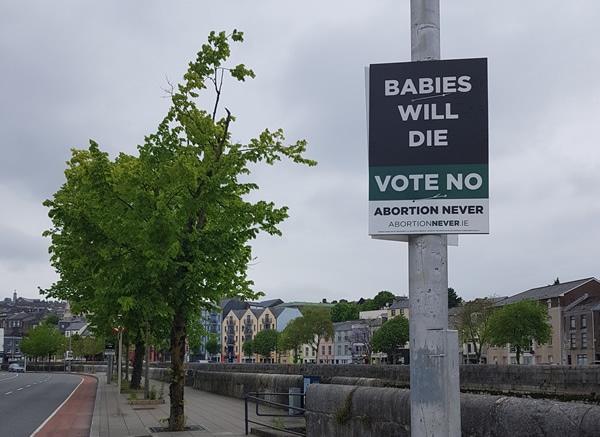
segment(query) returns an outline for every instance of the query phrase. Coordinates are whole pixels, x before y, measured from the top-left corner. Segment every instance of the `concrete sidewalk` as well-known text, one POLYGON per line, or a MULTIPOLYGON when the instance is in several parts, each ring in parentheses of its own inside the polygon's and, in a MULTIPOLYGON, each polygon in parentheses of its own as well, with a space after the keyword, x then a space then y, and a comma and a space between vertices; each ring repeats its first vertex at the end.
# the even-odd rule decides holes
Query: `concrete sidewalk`
MULTIPOLYGON (((244 400, 213 394, 185 386, 185 413, 187 420, 186 426, 195 428, 180 432, 164 432, 165 423, 160 421, 169 418, 169 407, 168 394, 164 404, 152 405, 130 405, 127 394, 118 395, 116 383, 107 384, 107 377, 97 373, 98 383, 94 412, 92 422, 91 437, 128 437, 133 436, 140 437, 155 436, 159 437, 212 436, 245 436, 244 407, 244 400)), ((150 385, 160 389, 163 383, 159 381, 152 380, 150 385)), ((164 384, 164 390, 168 393, 168 384, 164 384)))

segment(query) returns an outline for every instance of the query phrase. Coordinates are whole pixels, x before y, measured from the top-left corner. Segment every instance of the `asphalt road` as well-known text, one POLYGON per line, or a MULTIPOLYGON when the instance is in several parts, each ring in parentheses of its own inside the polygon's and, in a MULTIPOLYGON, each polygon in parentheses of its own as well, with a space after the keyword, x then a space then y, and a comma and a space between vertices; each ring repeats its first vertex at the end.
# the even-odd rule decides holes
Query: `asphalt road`
POLYGON ((2 435, 14 437, 30 436, 56 412, 83 381, 83 376, 72 374, 30 372, 24 373, 10 373, 3 371, 0 374, 0 411, 2 435))

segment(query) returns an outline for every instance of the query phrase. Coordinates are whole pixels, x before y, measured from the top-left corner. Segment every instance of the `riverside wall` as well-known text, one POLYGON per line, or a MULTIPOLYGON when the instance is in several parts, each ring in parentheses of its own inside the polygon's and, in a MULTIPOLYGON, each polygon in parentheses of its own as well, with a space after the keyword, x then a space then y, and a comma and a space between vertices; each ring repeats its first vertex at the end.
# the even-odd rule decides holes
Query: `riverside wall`
MULTIPOLYGON (((463 393, 461 397, 461 436, 466 437, 499 437, 503 436, 520 437, 560 437, 569 436, 588 437, 597 436, 600 428, 600 406, 580 403, 500 396, 467 394, 463 393)), ((353 437, 410 437, 410 391, 405 389, 323 384, 314 384, 307 387, 306 402, 306 436, 353 437)))
MULTIPOLYGON (((307 436, 354 436, 367 437, 376 436, 397 437, 410 436, 410 392, 408 388, 408 366, 326 365, 200 364, 188 366, 185 384, 197 389, 239 398, 251 392, 287 393, 290 388, 304 388, 305 376, 319 376, 321 384, 309 384, 306 391, 306 422, 307 436)), ((600 405, 596 405, 596 393, 600 393, 599 367, 522 366, 471 365, 461 367, 461 420, 462 436, 471 437, 519 436, 530 437, 597 436, 600 428, 600 405), (593 401, 589 402, 561 402, 560 398, 593 401)), ((169 372, 165 369, 152 369, 151 378, 169 381, 169 372)), ((270 399, 285 404, 288 398, 284 395, 270 399)))
MULTIPOLYGON (((600 401, 600 366, 546 366, 496 365, 460 365, 460 386, 462 392, 495 394, 518 395, 565 400, 573 400, 600 401)), ((309 364, 290 365, 278 364, 248 364, 203 363, 190 365, 189 370, 200 372, 245 374, 245 373, 305 376, 312 375, 320 377, 322 383, 382 387, 409 388, 409 366, 397 365, 355 365, 309 364)))

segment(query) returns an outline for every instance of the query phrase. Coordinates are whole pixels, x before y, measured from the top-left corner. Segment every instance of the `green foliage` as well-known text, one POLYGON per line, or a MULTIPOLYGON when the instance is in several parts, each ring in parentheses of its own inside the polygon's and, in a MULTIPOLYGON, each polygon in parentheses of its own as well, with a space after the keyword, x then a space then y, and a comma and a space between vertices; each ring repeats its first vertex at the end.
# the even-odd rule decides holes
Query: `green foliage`
POLYGON ((245 355, 249 357, 251 357, 255 354, 253 340, 247 340, 243 343, 242 348, 242 350, 245 355))
POLYGON ((60 319, 59 319, 58 315, 54 314, 50 314, 44 319, 43 323, 56 326, 58 325, 60 319))
POLYGON ((547 307, 541 304, 537 301, 529 300, 522 300, 514 303, 505 305, 494 311, 490 316, 486 332, 491 346, 502 347, 509 344, 516 349, 516 357, 517 363, 520 363, 520 357, 524 351, 529 351, 534 340, 539 344, 547 343, 550 339, 552 334, 552 329, 548 321, 548 314, 547 307))
POLYGON ((363 302, 359 307, 361 312, 362 311, 372 311, 380 309, 374 299, 370 298, 366 299, 365 298, 363 302))
POLYGON ((409 340, 409 322, 407 318, 401 315, 399 315, 388 320, 374 333, 371 342, 371 347, 374 352, 382 352, 387 353, 389 359, 395 360, 395 358, 399 350, 402 349, 409 340))
POLYGON ((464 303, 458 311, 454 320, 454 328, 458 331, 461 342, 473 343, 477 362, 480 363, 481 354, 483 345, 488 344, 488 331, 487 329, 490 316, 493 310, 494 301, 488 297, 483 299, 477 299, 464 303))
POLYGON ((256 354, 261 355, 266 359, 270 359, 272 353, 277 351, 278 342, 279 338, 279 332, 273 329, 264 329, 256 334, 253 340, 247 342, 243 345, 250 343, 251 345, 251 351, 256 354))
POLYGON ((308 307, 303 310, 303 315, 301 318, 302 330, 306 339, 305 343, 311 344, 315 352, 317 352, 321 341, 331 339, 334 337, 334 329, 329 308, 318 306, 308 307))
POLYGON ((359 316, 360 309, 358 305, 354 303, 349 303, 344 301, 335 304, 331 309, 331 319, 333 323, 346 321, 353 320, 358 320, 359 316))
POLYGON ((206 342, 205 347, 206 350, 209 355, 216 355, 220 353, 220 346, 216 338, 211 338, 206 342))
POLYGON ((374 304, 377 308, 375 309, 381 309, 392 304, 394 301, 395 296, 392 292, 388 291, 380 291, 373 299, 374 304))
POLYGON ((358 387, 354 387, 351 391, 347 396, 345 400, 344 405, 341 409, 335 411, 334 416, 335 420, 338 425, 345 425, 349 423, 352 418, 352 400, 355 393, 358 387))
POLYGON ((294 362, 299 362, 299 352, 302 344, 310 344, 314 351, 318 351, 319 344, 324 339, 330 339, 334 337, 334 328, 331 319, 331 312, 329 308, 318 306, 312 306, 303 308, 303 316, 292 320, 288 324, 281 334, 279 345, 279 351, 294 351, 294 362))
POLYGON ((293 351, 293 362, 295 363, 299 362, 300 358, 299 353, 301 346, 311 340, 310 332, 306 332, 306 328, 302 317, 298 317, 290 321, 281 333, 278 346, 278 350, 283 351, 293 351))
POLYGON ((451 308, 459 306, 463 301, 463 299, 459 296, 458 295, 454 289, 450 287, 449 289, 448 287, 448 308, 451 308))
POLYGON ((282 417, 274 417, 272 418, 271 419, 271 425, 275 428, 280 429, 284 429, 285 427, 285 423, 282 417))
POLYGON ((54 325, 48 324, 42 324, 29 330, 28 336, 23 339, 20 344, 20 348, 22 353, 27 356, 37 358, 48 358, 62 351, 63 341, 64 337, 54 325))
POLYGON ((283 131, 266 129, 246 144, 232 143, 230 128, 235 119, 229 110, 218 117, 222 86, 226 73, 240 82, 255 75, 242 64, 226 68, 225 61, 230 57, 230 42, 243 42, 243 33, 236 31, 230 34, 212 32, 183 77, 183 82, 172 89, 171 106, 155 133, 148 135, 135 156, 122 153, 112 161, 92 140, 88 150, 74 150, 65 172, 66 182, 45 205, 54 226, 43 234, 51 238, 51 262, 61 278, 45 295, 71 301, 74 311, 90 313, 99 332, 108 333, 118 313, 123 315, 122 323, 128 327, 127 335, 137 338, 143 333, 146 321, 150 320, 155 339, 170 331, 171 362, 172 368, 170 430, 182 430, 185 423, 183 408, 184 359, 188 324, 200 316, 201 310, 213 308, 224 297, 255 298, 259 296, 245 272, 253 256, 249 242, 262 232, 280 236, 279 224, 288 217, 287 207, 264 201, 251 202, 248 195, 258 189, 258 185, 250 181, 251 166, 258 163, 273 164, 285 157, 296 163, 312 166, 317 163, 302 156, 307 147, 304 139, 286 146, 283 131), (214 92, 214 104, 209 112, 197 106, 201 92, 208 89, 209 84, 214 92), (243 174, 245 182, 237 180, 243 174))

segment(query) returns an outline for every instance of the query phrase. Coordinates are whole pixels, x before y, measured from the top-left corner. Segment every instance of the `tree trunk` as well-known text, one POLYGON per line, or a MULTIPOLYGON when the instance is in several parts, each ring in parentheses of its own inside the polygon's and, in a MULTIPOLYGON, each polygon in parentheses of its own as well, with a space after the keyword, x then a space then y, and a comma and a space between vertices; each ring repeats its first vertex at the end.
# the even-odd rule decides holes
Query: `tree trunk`
POLYGON ((132 375, 130 383, 130 389, 140 389, 143 370, 143 363, 145 352, 145 342, 141 339, 138 338, 135 343, 135 353, 133 363, 132 375))
POLYGON ((172 431, 185 431, 184 398, 185 372, 184 366, 186 335, 187 318, 184 311, 181 307, 176 309, 173 319, 171 334, 171 346, 170 344, 172 378, 169 390, 170 394, 170 406, 169 429, 172 431))

